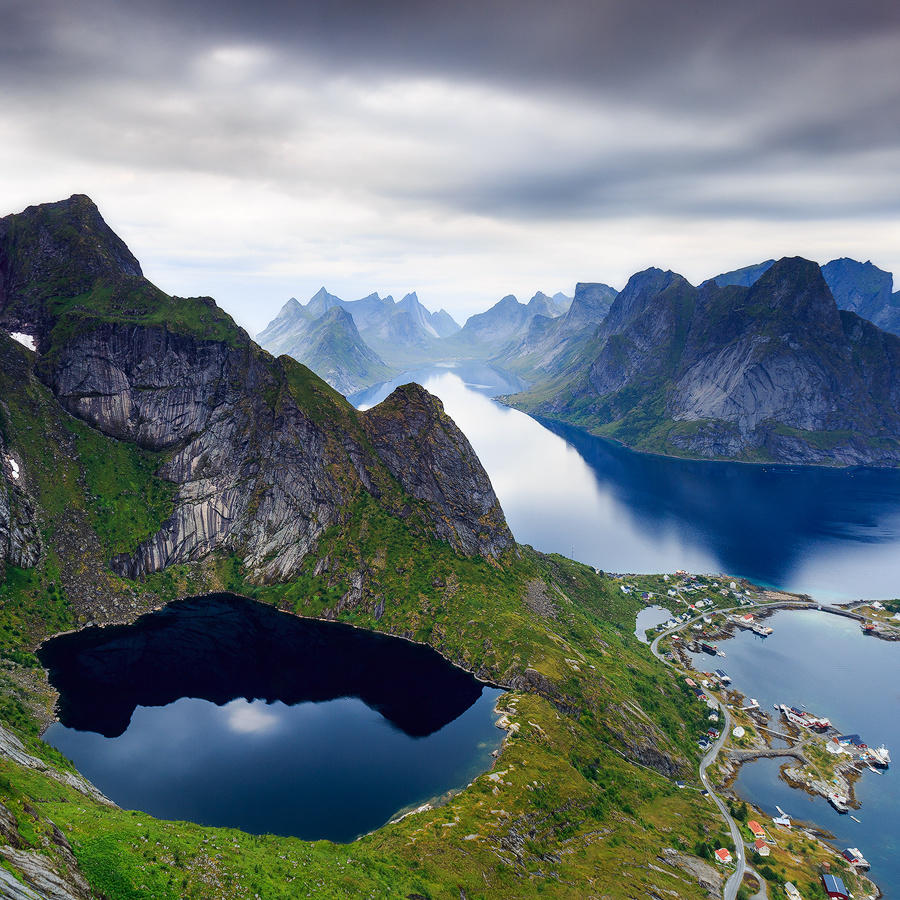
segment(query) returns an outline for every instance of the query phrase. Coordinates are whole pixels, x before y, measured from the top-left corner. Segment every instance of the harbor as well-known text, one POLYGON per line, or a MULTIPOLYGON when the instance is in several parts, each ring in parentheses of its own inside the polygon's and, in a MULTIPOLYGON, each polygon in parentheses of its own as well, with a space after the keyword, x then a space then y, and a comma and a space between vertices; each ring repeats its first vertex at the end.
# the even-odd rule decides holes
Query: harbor
POLYGON ((693 639, 672 643, 673 651, 696 670, 692 678, 698 689, 724 691, 734 719, 742 729, 742 738, 733 740, 722 773, 734 791, 776 819, 799 822, 805 830, 827 836, 839 853, 854 850, 866 864, 851 864, 883 886, 900 884, 900 795, 889 752, 900 745, 900 704, 895 694, 860 688, 883 682, 883 673, 897 667, 896 645, 870 640, 851 617, 823 616, 812 610, 781 611, 770 618, 772 633, 764 637, 733 622, 707 625, 706 642, 726 647, 728 683, 709 665, 709 657, 693 639))

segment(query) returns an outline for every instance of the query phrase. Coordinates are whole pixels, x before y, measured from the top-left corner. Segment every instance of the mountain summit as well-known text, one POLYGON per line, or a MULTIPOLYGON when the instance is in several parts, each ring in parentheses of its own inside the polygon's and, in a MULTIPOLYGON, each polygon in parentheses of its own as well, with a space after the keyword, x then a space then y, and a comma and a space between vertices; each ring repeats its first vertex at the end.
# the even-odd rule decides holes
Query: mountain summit
POLYGON ((696 289, 678 274, 651 268, 631 277, 594 336, 565 370, 512 399, 513 404, 542 416, 572 422, 642 449, 697 457, 804 463, 900 466, 900 338, 884 332, 852 312, 840 310, 817 264, 800 258, 786 258, 774 263, 748 287, 737 285, 719 286, 714 279, 696 289))

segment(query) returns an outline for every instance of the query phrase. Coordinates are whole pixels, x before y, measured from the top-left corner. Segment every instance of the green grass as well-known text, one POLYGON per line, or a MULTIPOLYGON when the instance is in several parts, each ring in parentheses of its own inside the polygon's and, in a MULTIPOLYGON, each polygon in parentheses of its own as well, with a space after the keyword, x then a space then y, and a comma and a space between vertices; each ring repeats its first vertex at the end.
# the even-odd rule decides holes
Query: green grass
POLYGON ((107 437, 76 419, 68 419, 65 424, 74 433, 78 455, 89 494, 89 508, 93 527, 109 555, 134 551, 141 542, 155 534, 174 510, 175 485, 156 476, 156 471, 164 458, 162 454, 144 450, 132 444, 107 437))

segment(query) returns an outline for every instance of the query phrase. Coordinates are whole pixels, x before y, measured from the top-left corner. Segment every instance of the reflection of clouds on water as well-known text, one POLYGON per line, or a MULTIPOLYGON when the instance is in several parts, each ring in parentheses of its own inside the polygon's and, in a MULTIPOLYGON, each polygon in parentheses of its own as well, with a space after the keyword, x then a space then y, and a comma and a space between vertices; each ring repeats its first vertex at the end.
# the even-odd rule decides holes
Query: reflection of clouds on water
POLYGON ((225 710, 227 714, 225 721, 231 731, 244 734, 269 732, 278 727, 280 718, 260 701, 250 702, 241 698, 232 701, 226 705, 225 710))
POLYGON ((604 569, 621 572, 722 571, 791 590, 808 592, 826 599, 896 597, 900 532, 900 472, 868 469, 846 470, 689 461, 637 453, 569 426, 540 422, 488 399, 517 390, 513 377, 483 364, 460 363, 452 368, 435 366, 401 374, 393 381, 356 396, 367 406, 381 401, 396 385, 415 380, 437 396, 470 441, 488 473, 516 538, 546 552, 559 552, 604 569))
POLYGON ((595 472, 573 446, 522 412, 499 405, 484 394, 473 391, 454 373, 444 373, 426 378, 422 386, 442 399, 445 409, 469 439, 490 477, 516 539, 548 552, 560 552, 603 568, 620 571, 646 571, 652 555, 652 570, 685 567, 704 571, 716 567, 712 558, 702 550, 685 542, 674 522, 661 522, 651 537, 635 524, 633 511, 619 501, 613 489, 599 481, 595 472))

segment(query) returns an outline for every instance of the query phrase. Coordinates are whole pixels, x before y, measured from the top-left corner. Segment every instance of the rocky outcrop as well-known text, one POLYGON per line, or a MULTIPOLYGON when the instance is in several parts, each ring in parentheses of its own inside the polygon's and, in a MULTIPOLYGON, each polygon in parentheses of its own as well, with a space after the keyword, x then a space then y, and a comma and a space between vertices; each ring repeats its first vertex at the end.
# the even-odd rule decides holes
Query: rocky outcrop
POLYGON ((397 388, 383 403, 364 414, 363 420, 366 431, 380 458, 408 494, 432 508, 442 510, 442 516, 435 524, 436 533, 466 555, 496 556, 513 545, 513 540, 487 475, 464 435, 444 412, 442 402, 415 383, 397 388), (409 466, 410 458, 419 458, 421 465, 409 466))
POLYGON ((23 744, 12 732, 0 725, 0 759, 6 759, 18 765, 44 774, 63 784, 73 788, 93 800, 108 806, 113 806, 112 802, 92 784, 84 778, 76 773, 59 770, 49 765, 42 760, 27 752, 23 744))
MULTIPOLYGON (((9 274, 0 324, 18 321, 18 312, 47 291, 46 285, 33 285, 26 273, 38 272, 64 295, 74 289, 67 280, 70 269, 79 291, 96 271, 103 277, 70 307, 40 307, 33 329, 47 352, 39 356, 34 368, 65 410, 107 435, 162 454, 158 475, 178 486, 173 512, 159 531, 132 553, 118 556, 111 562, 116 572, 133 578, 177 563, 199 560, 216 550, 235 552, 258 581, 282 580, 293 575, 325 529, 339 521, 350 501, 362 490, 379 499, 391 495, 388 512, 397 513, 396 482, 422 506, 418 513, 431 534, 452 544, 460 553, 493 557, 513 544, 491 484, 464 436, 423 389, 402 389, 368 414, 360 414, 315 375, 286 356, 276 359, 261 349, 208 299, 179 300, 163 294, 144 280, 97 214, 85 209, 85 197, 68 202, 72 229, 80 236, 74 245, 55 237, 54 226, 64 229, 66 204, 53 204, 50 212, 39 207, 3 220, 5 243, 0 239, 0 255, 9 274), (46 242, 52 257, 44 261, 41 249, 46 242)), ((0 493, 0 523, 7 520, 6 534, 21 534, 24 502, 3 502, 11 494, 5 478, 6 495, 0 493)))
MULTIPOLYGON (((42 548, 40 534, 36 521, 36 511, 34 502, 24 487, 25 476, 20 459, 5 445, 2 430, 0 430, 0 503, 0 576, 6 563, 25 568, 30 568, 37 564, 41 556, 42 548)), ((4 413, 0 408, 0 422, 4 413)))
POLYGON ((525 408, 551 418, 575 421, 643 449, 693 456, 801 463, 900 465, 900 341, 850 312, 839 311, 817 264, 797 258, 777 261, 748 288, 737 285, 719 287, 713 279, 696 289, 678 274, 651 268, 632 277, 614 302, 599 331, 550 396, 540 388, 517 398, 525 408))

